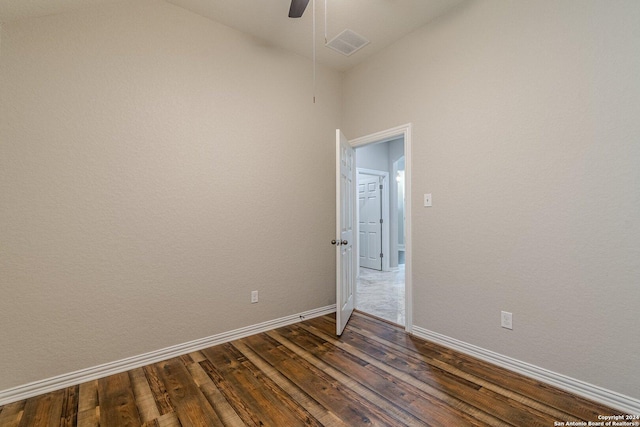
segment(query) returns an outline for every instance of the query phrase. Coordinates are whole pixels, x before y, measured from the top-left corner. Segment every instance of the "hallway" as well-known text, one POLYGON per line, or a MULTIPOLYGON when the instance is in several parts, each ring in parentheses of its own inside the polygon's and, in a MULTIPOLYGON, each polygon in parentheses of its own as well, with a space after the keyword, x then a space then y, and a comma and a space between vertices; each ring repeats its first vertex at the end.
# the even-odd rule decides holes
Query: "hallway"
POLYGON ((386 272, 360 267, 357 282, 356 309, 405 327, 405 264, 400 264, 398 270, 386 272))

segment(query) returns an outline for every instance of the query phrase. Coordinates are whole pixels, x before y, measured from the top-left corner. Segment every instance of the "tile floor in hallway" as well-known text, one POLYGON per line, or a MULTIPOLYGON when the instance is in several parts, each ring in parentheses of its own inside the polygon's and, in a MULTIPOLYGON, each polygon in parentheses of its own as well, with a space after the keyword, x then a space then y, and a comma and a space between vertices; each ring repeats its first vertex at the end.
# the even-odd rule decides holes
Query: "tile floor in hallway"
POLYGON ((358 310, 378 317, 403 326, 405 325, 405 275, 404 264, 401 264, 397 270, 385 272, 360 267, 359 271, 359 275, 357 283, 356 306, 358 310))

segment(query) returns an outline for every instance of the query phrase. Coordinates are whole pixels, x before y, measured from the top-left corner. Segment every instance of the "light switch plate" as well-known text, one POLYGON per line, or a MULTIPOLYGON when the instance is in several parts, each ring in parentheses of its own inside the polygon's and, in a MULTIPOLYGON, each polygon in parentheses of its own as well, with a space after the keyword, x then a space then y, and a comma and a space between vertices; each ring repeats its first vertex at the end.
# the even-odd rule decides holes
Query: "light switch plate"
POLYGON ((424 195, 424 206, 427 207, 432 207, 432 195, 431 193, 427 193, 425 194, 424 195))

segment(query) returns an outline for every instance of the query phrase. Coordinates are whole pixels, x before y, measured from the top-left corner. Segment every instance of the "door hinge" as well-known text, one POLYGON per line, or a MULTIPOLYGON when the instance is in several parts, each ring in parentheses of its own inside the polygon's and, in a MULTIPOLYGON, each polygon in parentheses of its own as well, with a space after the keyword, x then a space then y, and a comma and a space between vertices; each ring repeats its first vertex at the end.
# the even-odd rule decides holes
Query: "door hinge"
POLYGON ((380 223, 382 224, 383 223, 383 219, 380 219, 380 223))
POLYGON ((383 189, 383 185, 381 183, 379 186, 380 191, 381 190, 383 189))
POLYGON ((383 253, 380 253, 380 258, 383 258, 383 253))

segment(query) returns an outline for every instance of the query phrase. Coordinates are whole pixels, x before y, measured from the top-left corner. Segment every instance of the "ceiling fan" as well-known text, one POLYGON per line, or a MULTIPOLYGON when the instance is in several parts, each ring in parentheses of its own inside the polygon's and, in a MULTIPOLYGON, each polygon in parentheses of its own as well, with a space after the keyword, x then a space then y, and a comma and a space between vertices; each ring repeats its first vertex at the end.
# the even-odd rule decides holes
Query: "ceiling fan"
POLYGON ((289 15, 287 15, 291 18, 300 18, 303 14, 309 2, 309 0, 292 0, 290 6, 289 15))
MULTIPOLYGON (((316 99, 315 95, 316 85, 316 55, 315 36, 316 32, 315 15, 315 0, 313 0, 313 5, 312 34, 313 46, 312 50, 313 62, 313 102, 315 105, 316 99)), ((289 18, 300 18, 303 14, 310 0, 291 0, 290 10, 288 14, 289 18)), ((326 31, 326 21, 325 23, 325 33, 326 31)), ((326 7, 326 0, 325 1, 325 9, 326 7)), ((325 14, 325 21, 326 19, 326 12, 325 14)))

